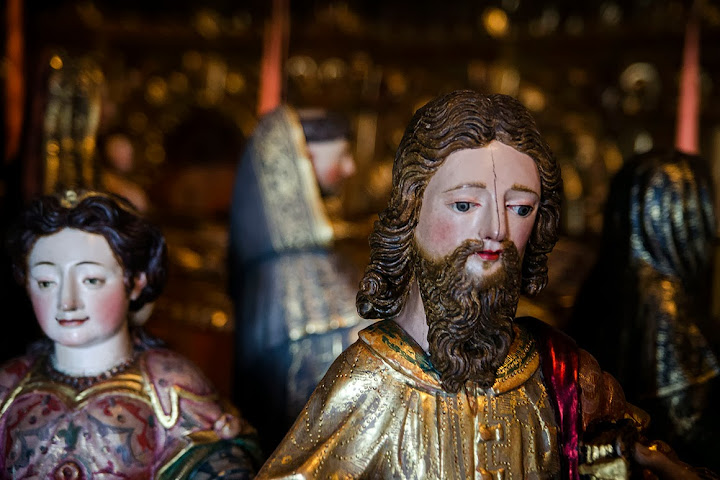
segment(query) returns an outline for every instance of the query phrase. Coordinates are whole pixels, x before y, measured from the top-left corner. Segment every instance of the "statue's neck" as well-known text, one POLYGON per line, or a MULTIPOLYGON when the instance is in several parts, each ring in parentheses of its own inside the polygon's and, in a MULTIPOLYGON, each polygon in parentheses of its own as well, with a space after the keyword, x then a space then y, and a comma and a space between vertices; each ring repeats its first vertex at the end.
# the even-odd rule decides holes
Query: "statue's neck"
POLYGON ((79 347, 63 345, 56 342, 54 346, 54 368, 64 374, 77 377, 98 375, 111 369, 132 357, 133 349, 128 327, 124 325, 117 333, 102 341, 94 344, 79 347))
POLYGON ((427 352, 429 349, 429 343, 427 338, 428 332, 428 328, 425 311, 419 289, 416 281, 413 281, 405 304, 401 312, 394 320, 427 352))

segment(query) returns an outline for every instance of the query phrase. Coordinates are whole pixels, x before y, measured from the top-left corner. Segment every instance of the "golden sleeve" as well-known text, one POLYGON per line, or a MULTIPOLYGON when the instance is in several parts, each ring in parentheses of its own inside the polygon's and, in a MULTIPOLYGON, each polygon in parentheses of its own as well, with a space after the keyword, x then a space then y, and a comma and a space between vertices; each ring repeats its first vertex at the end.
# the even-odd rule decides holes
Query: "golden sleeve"
POLYGON ((307 404, 289 432, 258 474, 257 479, 346 479, 359 478, 373 469, 376 463, 389 453, 385 432, 397 429, 397 424, 404 416, 393 407, 401 404, 402 387, 395 382, 388 382, 391 368, 371 351, 365 343, 358 341, 347 349, 334 363, 316 389, 307 404))

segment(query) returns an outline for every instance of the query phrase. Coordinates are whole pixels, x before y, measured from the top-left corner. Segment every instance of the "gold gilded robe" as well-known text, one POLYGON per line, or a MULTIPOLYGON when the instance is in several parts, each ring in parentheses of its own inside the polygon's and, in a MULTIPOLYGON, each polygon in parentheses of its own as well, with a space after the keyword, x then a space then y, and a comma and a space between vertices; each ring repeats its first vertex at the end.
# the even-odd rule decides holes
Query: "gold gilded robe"
MULTIPOLYGON (((318 479, 381 478, 416 479, 473 479, 559 478, 561 474, 555 408, 543 381, 537 344, 528 330, 516 325, 514 342, 493 387, 487 390, 469 386, 456 395, 443 390, 439 377, 422 348, 393 321, 384 320, 362 331, 359 340, 343 353, 327 373, 289 433, 259 473, 257 478, 318 479)), ((588 395, 583 395, 583 425, 596 418, 616 418, 624 414, 624 397, 614 382, 602 372, 589 354, 580 356, 580 386, 588 382, 588 395)))

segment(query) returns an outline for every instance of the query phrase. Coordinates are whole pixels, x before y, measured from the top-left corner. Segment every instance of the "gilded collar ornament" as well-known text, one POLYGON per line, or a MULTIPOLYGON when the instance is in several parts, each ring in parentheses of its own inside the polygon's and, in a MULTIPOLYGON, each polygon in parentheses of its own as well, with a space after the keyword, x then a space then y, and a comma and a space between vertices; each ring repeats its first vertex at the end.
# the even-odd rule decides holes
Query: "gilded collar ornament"
MULTIPOLYGON (((393 320, 383 320, 372 325, 360 333, 361 340, 368 344, 374 351, 396 370, 417 380, 422 384, 435 390, 442 390, 439 373, 433 366, 429 355, 393 320)), ((514 325, 515 338, 503 363, 497 372, 497 377, 491 391, 496 394, 504 393, 521 385, 530 378, 540 365, 539 354, 536 343, 530 332, 518 325, 514 325)))

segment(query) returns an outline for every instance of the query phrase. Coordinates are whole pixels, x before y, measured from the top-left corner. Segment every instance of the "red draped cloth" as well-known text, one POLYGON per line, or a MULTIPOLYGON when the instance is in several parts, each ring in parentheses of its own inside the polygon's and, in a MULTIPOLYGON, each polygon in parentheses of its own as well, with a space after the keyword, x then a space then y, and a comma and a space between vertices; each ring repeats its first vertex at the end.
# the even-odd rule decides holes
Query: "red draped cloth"
POLYGON ((566 479, 573 480, 578 480, 578 449, 579 437, 582 429, 578 380, 579 351, 577 345, 570 337, 540 320, 530 317, 523 317, 516 320, 526 326, 535 334, 540 354, 542 371, 546 386, 555 403, 561 453, 562 470, 566 479))

